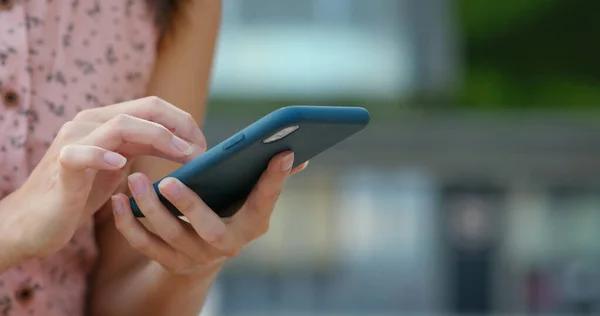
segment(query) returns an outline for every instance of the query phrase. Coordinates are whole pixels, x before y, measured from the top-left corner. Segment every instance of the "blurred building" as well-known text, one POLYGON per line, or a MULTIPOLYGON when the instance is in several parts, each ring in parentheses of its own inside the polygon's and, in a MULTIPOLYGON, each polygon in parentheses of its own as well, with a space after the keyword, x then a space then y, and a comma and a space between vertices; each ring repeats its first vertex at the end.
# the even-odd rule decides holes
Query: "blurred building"
POLYGON ((214 74, 213 94, 214 98, 273 100, 300 98, 324 99, 395 100, 413 90, 447 90, 457 78, 458 73, 455 37, 447 0, 307 0, 303 1, 283 0, 258 0, 250 2, 239 0, 224 0, 223 25, 214 74))
POLYGON ((270 232, 229 263, 217 285, 215 315, 342 315, 569 314, 597 314, 599 310, 600 208, 600 179, 597 175, 600 158, 600 127, 595 116, 561 113, 508 111, 494 114, 454 112, 428 113, 398 111, 406 94, 447 94, 461 81, 465 55, 459 51, 461 37, 452 11, 458 1, 438 0, 253 0, 225 0, 224 26, 219 47, 209 116, 205 130, 210 144, 217 143, 275 107, 301 102, 328 104, 342 101, 365 106, 375 114, 370 128, 313 160, 308 170, 290 180, 274 215, 270 232))

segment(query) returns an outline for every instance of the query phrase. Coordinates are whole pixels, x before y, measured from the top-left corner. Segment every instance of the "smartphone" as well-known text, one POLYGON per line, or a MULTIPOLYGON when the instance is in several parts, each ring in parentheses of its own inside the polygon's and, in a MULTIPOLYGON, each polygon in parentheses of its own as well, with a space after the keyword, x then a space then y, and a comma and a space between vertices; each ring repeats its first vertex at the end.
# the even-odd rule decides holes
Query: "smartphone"
MULTIPOLYGON (((232 216, 244 202, 274 156, 288 150, 295 153, 294 167, 298 166, 365 128, 370 120, 369 112, 361 107, 321 106, 287 106, 279 109, 263 117, 175 171, 167 176, 176 178, 191 189, 215 212, 223 218, 232 216)), ((158 191, 158 180, 153 186, 160 200, 167 209, 176 216, 183 215, 158 191)), ((132 197, 129 202, 136 217, 145 217, 132 197)))

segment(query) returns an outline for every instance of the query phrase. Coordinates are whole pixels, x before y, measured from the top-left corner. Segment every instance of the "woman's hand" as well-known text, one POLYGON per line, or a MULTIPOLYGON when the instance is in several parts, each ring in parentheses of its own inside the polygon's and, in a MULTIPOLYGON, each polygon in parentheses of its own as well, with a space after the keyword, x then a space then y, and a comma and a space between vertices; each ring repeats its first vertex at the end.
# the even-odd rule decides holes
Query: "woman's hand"
POLYGON ((76 118, 63 126, 44 157, 24 184, 0 203, 0 238, 10 238, 12 245, 19 250, 18 256, 26 260, 33 257, 45 256, 61 249, 72 237, 82 220, 89 217, 105 203, 125 179, 131 158, 140 155, 154 155, 185 163, 205 151, 205 140, 196 123, 189 114, 155 97, 146 98, 81 112, 76 118))
POLYGON ((172 178, 163 179, 159 185, 159 190, 187 219, 189 223, 174 216, 162 205, 148 178, 142 174, 133 174, 129 176, 129 188, 146 219, 143 223, 133 216, 128 197, 123 194, 113 195, 112 200, 115 223, 117 228, 132 246, 147 257, 159 263, 167 270, 175 274, 196 275, 202 276, 216 266, 220 266, 226 259, 237 255, 244 246, 267 232, 271 215, 286 179, 290 175, 305 168, 306 163, 291 171, 294 159, 293 153, 287 152, 274 157, 245 203, 232 218, 222 219, 212 210, 191 190, 176 179, 172 178))

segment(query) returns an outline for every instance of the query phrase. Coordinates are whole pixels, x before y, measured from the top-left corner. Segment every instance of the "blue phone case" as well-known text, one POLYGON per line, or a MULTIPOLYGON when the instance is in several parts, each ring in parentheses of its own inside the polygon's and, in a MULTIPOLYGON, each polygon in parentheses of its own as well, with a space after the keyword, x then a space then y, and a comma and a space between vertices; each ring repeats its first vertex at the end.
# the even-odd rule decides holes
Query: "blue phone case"
MULTIPOLYGON (((369 111, 360 107, 314 106, 288 106, 270 113, 167 176, 177 178, 199 195, 206 204, 221 217, 230 217, 239 209, 274 156, 286 150, 292 150, 295 155, 294 167, 307 161, 366 127, 370 120, 369 111), (285 127, 300 126, 296 131, 279 140, 271 143, 262 142, 285 127)), ((160 194, 157 181, 153 186, 161 201, 170 212, 177 216, 183 216, 169 201, 160 194)), ((144 217, 132 197, 129 202, 136 217, 144 217)))

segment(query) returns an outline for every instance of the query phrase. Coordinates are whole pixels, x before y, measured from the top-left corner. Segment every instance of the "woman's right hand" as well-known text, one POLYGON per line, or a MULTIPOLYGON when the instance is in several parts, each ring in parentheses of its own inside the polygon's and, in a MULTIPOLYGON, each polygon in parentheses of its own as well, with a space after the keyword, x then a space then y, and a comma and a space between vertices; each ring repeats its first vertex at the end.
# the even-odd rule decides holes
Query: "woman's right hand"
POLYGON ((0 202, 0 237, 17 252, 10 255, 21 260, 46 256, 59 250, 69 242, 82 220, 88 218, 103 205, 126 178, 131 159, 140 155, 153 155, 184 163, 196 157, 205 150, 206 142, 197 124, 191 115, 156 97, 150 97, 84 111, 63 126, 45 155, 24 184, 17 190, 0 202))

